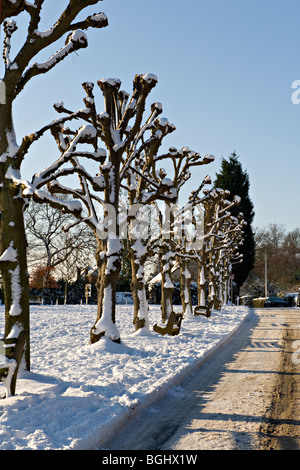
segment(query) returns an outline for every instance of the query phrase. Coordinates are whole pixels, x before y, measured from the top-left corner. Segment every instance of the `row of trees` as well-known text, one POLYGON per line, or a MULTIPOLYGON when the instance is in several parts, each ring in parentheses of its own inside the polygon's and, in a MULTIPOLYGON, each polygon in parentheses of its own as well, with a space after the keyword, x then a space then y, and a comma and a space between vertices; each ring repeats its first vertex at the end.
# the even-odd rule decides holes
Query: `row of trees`
MULTIPOLYGON (((53 106, 61 116, 32 134, 26 135, 17 146, 13 125, 12 108, 14 100, 33 77, 47 72, 72 52, 87 46, 87 38, 82 29, 107 26, 107 17, 100 12, 76 23, 77 14, 87 6, 98 2, 94 0, 70 1, 67 7, 52 27, 44 33, 38 31, 43 0, 36 0, 34 4, 21 0, 5 3, 0 15, 4 26, 5 99, 0 101, 0 214, 0 265, 5 297, 5 336, 17 336, 22 329, 26 332, 26 362, 29 369, 30 357, 28 278, 26 252, 26 239, 23 215, 24 209, 30 200, 37 204, 46 204, 73 217, 64 227, 65 234, 70 234, 82 224, 93 233, 98 274, 97 284, 97 318, 91 329, 91 343, 105 336, 116 342, 120 342, 120 334, 116 325, 116 290, 122 263, 123 238, 125 238, 131 267, 131 286, 134 299, 134 323, 136 329, 149 327, 144 267, 150 257, 156 256, 160 262, 162 286, 162 319, 165 323, 170 317, 172 310, 172 273, 176 266, 180 269, 181 277, 183 311, 191 313, 189 264, 192 260, 198 264, 199 301, 209 312, 227 300, 228 282, 233 264, 242 262, 239 248, 243 241, 244 219, 242 214, 233 215, 232 211, 242 200, 225 189, 206 189, 211 179, 206 176, 184 205, 179 205, 179 193, 197 167, 209 164, 214 159, 210 154, 204 157, 186 147, 179 150, 173 147, 162 152, 163 139, 174 131, 175 127, 162 115, 162 104, 155 102, 148 107, 148 97, 158 80, 154 74, 139 74, 134 77, 132 94, 122 91, 119 79, 100 79, 97 83, 103 99, 104 109, 98 110, 94 83, 86 82, 82 84, 85 94, 84 107, 74 111, 69 109, 61 101, 53 106), (50 131, 55 140, 58 153, 53 162, 41 171, 34 173, 31 182, 23 180, 20 172, 21 164, 34 143, 50 131), (25 10, 29 16, 27 39, 13 60, 10 56, 11 39, 17 27, 15 21, 7 18, 25 10), (36 55, 61 37, 68 32, 65 45, 46 62, 29 64, 36 55), (154 236, 144 235, 153 210, 157 219, 158 233, 154 236), (126 210, 122 209, 120 193, 125 194, 126 210), (170 175, 164 170, 166 166, 171 166, 170 175)), ((55 254, 49 252, 49 265, 62 256, 58 249, 55 254)))
MULTIPOLYGON (((59 292, 60 303, 67 302, 67 298, 69 283, 74 284, 74 279, 78 282, 80 272, 83 280, 83 274, 89 266, 94 266, 94 260, 92 254, 96 248, 95 238, 85 225, 81 224, 67 232, 62 230, 63 226, 69 224, 72 220, 69 215, 53 208, 48 204, 39 205, 31 201, 25 212, 25 225, 28 245, 27 250, 28 265, 31 275, 31 287, 43 297, 42 292, 44 287, 49 288, 53 287, 55 283, 53 275, 60 281, 59 286, 64 285, 64 296, 59 292)), ((231 208, 232 215, 236 216, 242 211, 247 222, 243 230, 244 243, 239 247, 239 251, 243 256, 243 263, 235 263, 232 267, 232 275, 236 294, 244 282, 248 273, 252 270, 254 259, 254 238, 251 223, 253 219, 253 205, 249 197, 249 177, 242 167, 235 152, 226 160, 222 159, 221 168, 213 184, 215 188, 230 188, 231 192, 243 195, 240 204, 231 208)), ((130 245, 127 239, 127 224, 121 230, 122 256, 121 269, 119 279, 119 290, 130 291, 131 267, 129 249, 130 245)), ((152 239, 158 236, 161 230, 159 215, 154 205, 144 208, 143 233, 143 239, 152 239)), ((147 282, 159 272, 159 261, 158 256, 150 256, 145 261, 144 266, 147 282)), ((127 221, 128 206, 126 194, 122 191, 120 200, 121 212, 123 212, 123 221, 127 221)), ((74 302, 76 297, 78 303, 84 296, 81 291, 79 297, 70 292, 70 302, 74 302)), ((258 249, 260 244, 257 239, 258 249)), ((179 276, 175 276, 177 281, 179 276)))
MULTIPOLYGON (((120 89, 121 82, 117 79, 99 80, 98 84, 103 96, 105 109, 104 113, 97 113, 93 84, 84 82, 83 87, 87 96, 83 99, 86 107, 76 111, 69 110, 61 103, 55 105, 55 109, 63 115, 35 134, 32 143, 49 130, 55 139, 60 155, 57 160, 42 171, 34 175, 31 183, 14 177, 14 183, 21 188, 23 197, 29 197, 39 204, 45 203, 72 216, 74 221, 63 228, 68 232, 82 222, 93 231, 96 242, 98 309, 96 321, 91 331, 91 342, 98 341, 103 335, 117 342, 121 339, 116 324, 116 290, 121 268, 122 254, 122 236, 127 240, 128 254, 131 265, 131 287, 134 300, 134 323, 136 329, 149 326, 144 265, 150 256, 157 256, 161 267, 162 297, 162 321, 167 322, 172 311, 172 271, 176 263, 181 271, 182 283, 182 296, 189 291, 190 274, 188 270, 188 261, 194 259, 199 265, 199 289, 202 305, 206 306, 206 285, 209 285, 208 311, 220 303, 226 289, 222 286, 221 274, 228 280, 231 263, 239 260, 238 246, 241 240, 244 223, 242 215, 234 218, 229 210, 240 203, 239 197, 228 200, 229 192, 221 189, 208 190, 204 187, 211 182, 209 177, 205 177, 198 189, 192 192, 187 203, 181 208, 178 203, 179 192, 191 175, 191 169, 212 162, 214 157, 208 155, 204 157, 186 147, 180 150, 173 148, 164 153, 159 153, 164 137, 176 130, 166 118, 159 118, 163 108, 160 103, 152 103, 148 116, 144 117, 147 97, 157 82, 156 75, 135 75, 131 97, 120 89), (61 179, 71 175, 78 177, 80 187, 68 185, 61 179), (91 160, 99 164, 99 173, 93 175, 84 160, 91 160), (86 123, 71 131, 65 122, 81 119, 86 123), (149 227, 154 216, 159 229, 156 236, 149 236, 149 227), (171 164, 173 170, 169 178, 161 164, 171 164), (126 198, 125 209, 120 202, 121 189, 126 198), (97 147, 100 140, 105 144, 105 149, 97 147), (60 195, 73 196, 71 200, 60 195)), ((189 295, 183 298, 183 310, 191 310, 189 295)))

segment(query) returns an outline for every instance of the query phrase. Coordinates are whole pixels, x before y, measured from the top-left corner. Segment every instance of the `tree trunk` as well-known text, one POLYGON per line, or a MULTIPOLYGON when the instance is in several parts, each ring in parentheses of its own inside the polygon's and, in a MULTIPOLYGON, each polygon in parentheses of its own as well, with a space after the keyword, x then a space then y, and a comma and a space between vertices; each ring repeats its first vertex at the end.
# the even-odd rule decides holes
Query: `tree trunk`
POLYGON ((104 171, 104 176, 106 180, 104 215, 103 227, 98 237, 96 232, 97 244, 96 258, 98 270, 98 278, 96 283, 98 304, 97 317, 96 321, 91 331, 91 343, 97 342, 101 337, 105 336, 115 342, 120 343, 120 334, 115 324, 116 310, 116 296, 117 284, 121 268, 122 258, 122 247, 119 236, 119 222, 118 218, 119 210, 119 193, 120 185, 118 167, 117 162, 120 160, 117 154, 113 154, 110 158, 112 165, 108 165, 104 171))
POLYGON ((145 282, 144 275, 143 260, 132 256, 131 260, 132 274, 131 288, 134 302, 134 317, 133 322, 135 326, 136 332, 138 329, 145 328, 149 329, 148 311, 148 299, 147 301, 145 282))
POLYGON ((228 263, 226 259, 224 260, 223 269, 223 283, 222 287, 223 293, 223 304, 226 305, 227 305, 228 301, 228 283, 229 279, 228 268, 228 263))
POLYGON ((181 301, 185 317, 189 317, 192 316, 192 307, 191 284, 191 274, 188 269, 188 261, 187 261, 183 259, 180 262, 180 289, 181 301))
POLYGON ((26 253, 26 238, 23 215, 24 202, 19 194, 19 190, 14 183, 13 179, 15 175, 19 177, 19 169, 15 157, 17 149, 12 121, 11 104, 6 96, 8 102, 0 104, 0 209, 0 268, 3 282, 5 306, 5 336, 16 337, 20 331, 24 330, 26 335, 25 358, 26 364, 26 369, 30 370, 30 345, 29 322, 29 298, 28 275, 26 253))
POLYGON ((64 296, 64 305, 68 304, 67 303, 68 291, 68 276, 67 276, 65 281, 64 296))
POLYGON ((209 288, 208 297, 208 309, 209 315, 214 308, 215 308, 216 294, 216 283, 215 279, 216 279, 215 267, 215 263, 214 256, 211 251, 209 255, 209 277, 208 290, 209 288))
POLYGON ((97 306, 98 304, 96 322, 92 328, 90 338, 92 344, 99 341, 101 337, 105 336, 112 340, 113 342, 120 343, 120 334, 115 324, 116 316, 116 296, 117 284, 121 266, 121 244, 118 237, 116 239, 100 240, 98 238, 98 246, 96 256, 98 271, 98 276, 96 284, 97 292, 97 306))

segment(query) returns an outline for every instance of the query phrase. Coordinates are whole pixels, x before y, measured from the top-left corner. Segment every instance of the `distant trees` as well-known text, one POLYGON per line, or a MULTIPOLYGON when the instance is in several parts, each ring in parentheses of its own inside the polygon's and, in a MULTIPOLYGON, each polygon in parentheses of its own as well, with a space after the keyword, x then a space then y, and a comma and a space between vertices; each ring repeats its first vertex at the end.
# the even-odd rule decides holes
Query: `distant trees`
MULTIPOLYGON (((95 241, 90 232, 85 225, 80 225, 75 227, 71 230, 65 230, 72 221, 69 215, 53 208, 48 204, 39 205, 32 202, 31 200, 25 212, 25 227, 27 238, 27 257, 30 276, 30 287, 38 288, 37 282, 33 282, 33 277, 38 267, 43 266, 51 269, 53 276, 55 272, 56 279, 63 280, 65 289, 64 294, 64 299, 67 303, 68 285, 73 282, 77 275, 79 269, 83 272, 84 268, 88 268, 89 264, 93 265, 93 258, 91 255, 95 250, 95 241)), ((46 289, 53 286, 44 286, 46 289)))
POLYGON ((234 276, 234 281, 240 290, 248 275, 253 268, 255 259, 255 244, 253 228, 252 226, 254 217, 254 207, 249 194, 250 184, 249 177, 246 170, 243 170, 241 163, 239 162, 237 154, 234 151, 227 160, 223 158, 221 164, 221 168, 215 179, 214 184, 214 188, 221 188, 230 191, 229 200, 235 195, 240 196, 241 200, 239 207, 232 207, 230 210, 232 215, 236 217, 240 211, 241 212, 247 225, 244 226, 243 244, 240 248, 240 252, 243 256, 243 263, 233 264, 232 269, 232 273, 234 276))
POLYGON ((46 265, 55 268, 59 266, 62 272, 70 270, 71 265, 75 265, 72 273, 75 277, 76 268, 82 264, 81 258, 85 258, 85 266, 87 266, 91 251, 95 247, 94 240, 85 226, 78 226, 69 231, 65 230, 72 221, 69 215, 58 210, 53 209, 49 204, 37 205, 31 201, 25 212, 25 227, 27 236, 28 250, 28 262, 29 266, 35 265, 43 261, 46 265), (66 267, 66 262, 69 267, 66 267))
POLYGON ((233 196, 232 201, 228 200, 230 195, 229 191, 218 188, 205 191, 205 196, 202 201, 204 212, 203 244, 200 250, 196 250, 196 257, 198 264, 198 297, 199 305, 203 307, 207 306, 207 315, 210 316, 213 309, 220 309, 222 305, 226 304, 229 298, 232 300, 232 293, 230 290, 230 278, 232 275, 232 265, 242 262, 242 256, 240 248, 243 242, 243 236, 245 223, 242 212, 235 217, 231 215, 231 209, 240 205, 241 200, 239 196, 233 196))
MULTIPOLYGON (((95 254, 98 273, 97 284, 98 300, 97 318, 91 329, 91 343, 96 342, 103 336, 120 343, 120 334, 116 324, 116 292, 122 266, 122 251, 126 248, 131 266, 131 288, 134 300, 134 323, 136 329, 149 327, 144 265, 150 257, 157 256, 160 265, 162 294, 162 321, 168 323, 173 316, 172 296, 174 288, 172 277, 174 269, 180 269, 182 309, 187 314, 192 312, 191 306, 189 261, 198 260, 201 273, 202 288, 205 293, 204 304, 208 317, 214 308, 220 309, 228 297, 228 281, 233 265, 241 261, 240 246, 242 242, 245 220, 238 210, 235 217, 231 212, 242 201, 238 195, 231 195, 228 190, 215 189, 210 191, 203 188, 212 182, 208 176, 204 177, 199 187, 192 191, 188 201, 182 208, 178 204, 178 195, 181 188, 191 177, 191 169, 211 163, 215 158, 209 154, 204 157, 186 147, 179 150, 173 147, 164 153, 160 153, 163 139, 176 129, 166 118, 161 118, 162 104, 152 103, 147 115, 146 110, 148 96, 157 83, 157 77, 151 73, 134 76, 132 96, 120 89, 121 83, 118 79, 102 79, 97 82, 104 99, 104 112, 98 113, 93 83, 85 81, 82 85, 86 95, 83 99, 85 106, 77 111, 69 110, 62 101, 53 105, 61 116, 34 134, 30 142, 36 142, 45 132, 50 131, 55 139, 60 155, 53 163, 34 175, 31 183, 15 177, 13 182, 21 188, 23 198, 32 198, 36 203, 49 205, 74 219, 65 228, 66 233, 83 223, 93 231, 97 247, 95 254), (144 235, 145 219, 154 204, 158 216, 159 231, 153 236, 144 235), (73 180, 66 183, 65 176, 78 176, 79 187, 75 187, 73 180), (169 176, 164 168, 158 165, 170 162, 173 174, 169 176), (126 244, 122 243, 121 236, 125 224, 126 244), (96 164, 96 171, 87 167, 87 161, 96 164), (72 130, 67 124, 77 124, 72 130), (78 119, 83 123, 78 128, 78 119), (126 210, 121 210, 122 204, 126 210)), ((145 221, 149 228, 149 218, 145 221)))
MULTIPOLYGON (((297 228, 291 231, 287 232, 283 224, 269 224, 268 226, 255 230, 256 252, 256 259, 252 277, 264 280, 265 272, 265 255, 267 255, 267 278, 269 282, 277 292, 284 291, 298 292, 300 281, 300 229, 297 228)), ((264 290, 260 295, 264 294, 264 290)))

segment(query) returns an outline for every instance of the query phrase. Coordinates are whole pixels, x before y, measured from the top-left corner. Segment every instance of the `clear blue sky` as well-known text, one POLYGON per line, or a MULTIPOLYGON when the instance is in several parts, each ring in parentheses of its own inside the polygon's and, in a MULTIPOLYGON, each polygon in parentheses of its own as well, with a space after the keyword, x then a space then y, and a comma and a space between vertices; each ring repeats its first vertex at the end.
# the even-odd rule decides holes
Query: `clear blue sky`
MULTIPOLYGON (((151 72, 157 75, 159 81, 151 96, 151 101, 162 101, 165 116, 176 126, 176 131, 168 138, 167 145, 178 147, 187 146, 203 155, 209 153, 216 156, 215 163, 197 170, 187 188, 189 192, 207 174, 214 178, 220 167, 221 157, 227 158, 235 149, 243 167, 249 174, 251 189, 250 195, 255 207, 254 226, 261 227, 269 223, 284 224, 288 231, 300 226, 300 220, 298 215, 300 170, 300 105, 292 104, 292 82, 300 79, 300 0, 184 0, 105 0, 85 11, 89 14, 102 11, 108 15, 109 27, 99 30, 88 30, 89 47, 70 57, 46 75, 32 80, 17 100, 15 108, 15 125, 18 138, 41 127, 57 115, 52 108, 53 103, 63 100, 68 108, 79 109, 84 95, 81 84, 85 80, 96 82, 99 78, 116 77, 121 79, 123 88, 130 93, 134 74, 151 72)), ((23 176, 29 179, 33 171, 41 169, 55 157, 51 145, 38 146, 27 159, 23 168, 23 176)), ((44 9, 46 29, 67 2, 62 0, 48 0, 44 9)), ((16 43, 21 40, 21 29, 15 36, 16 43)), ((62 41, 54 46, 53 52, 63 45, 62 41)))

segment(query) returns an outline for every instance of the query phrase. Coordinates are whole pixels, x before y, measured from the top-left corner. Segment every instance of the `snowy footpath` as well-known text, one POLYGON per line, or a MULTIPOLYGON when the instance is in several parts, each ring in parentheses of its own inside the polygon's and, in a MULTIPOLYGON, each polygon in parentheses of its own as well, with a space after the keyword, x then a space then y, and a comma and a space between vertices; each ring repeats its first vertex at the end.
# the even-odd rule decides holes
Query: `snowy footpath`
MULTIPOLYGON (((93 345, 89 345, 89 333, 96 317, 96 306, 78 306, 32 306, 31 311, 31 372, 21 372, 17 382, 16 396, 0 400, 0 450, 65 450, 94 449, 121 427, 135 412, 150 406, 171 387, 176 385, 206 357, 234 333, 251 311, 246 307, 224 307, 220 313, 214 311, 211 318, 194 317, 183 320, 180 335, 173 337, 160 335, 152 331, 143 335, 133 332, 133 306, 118 305, 117 325, 121 334, 122 344, 115 344, 105 339, 93 345)), ((160 321, 160 306, 150 306, 150 325, 160 321)), ((0 306, 1 332, 3 328, 4 307, 0 306)))

